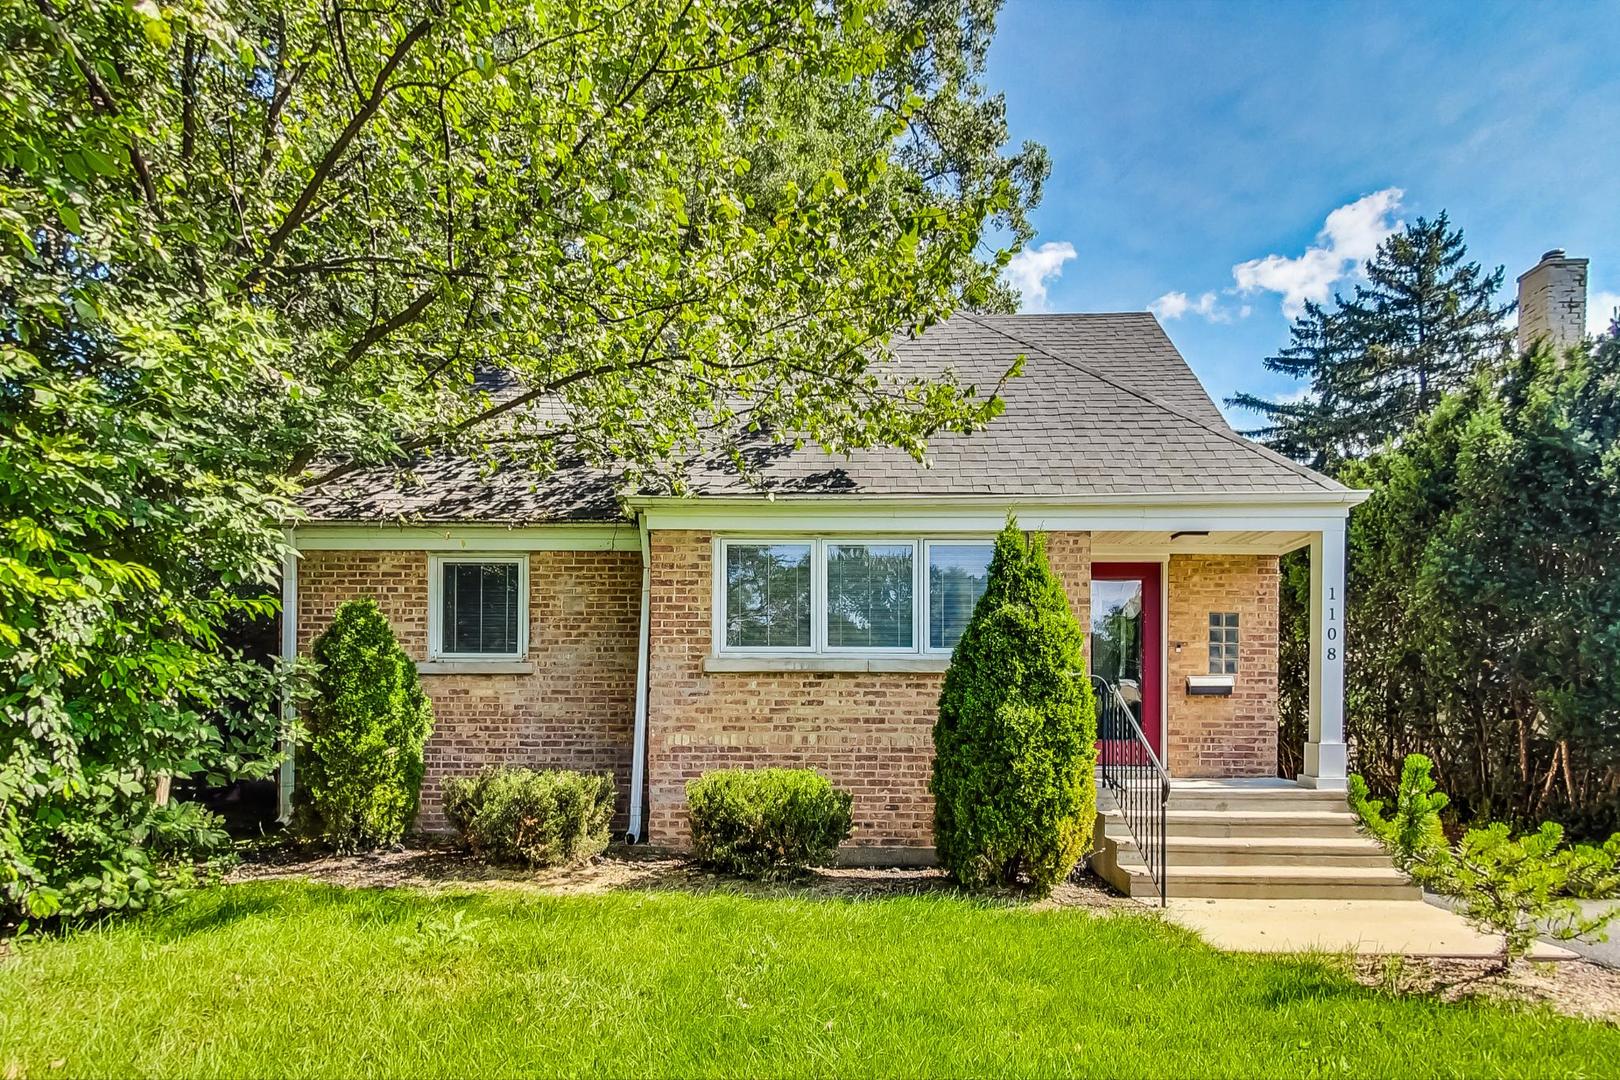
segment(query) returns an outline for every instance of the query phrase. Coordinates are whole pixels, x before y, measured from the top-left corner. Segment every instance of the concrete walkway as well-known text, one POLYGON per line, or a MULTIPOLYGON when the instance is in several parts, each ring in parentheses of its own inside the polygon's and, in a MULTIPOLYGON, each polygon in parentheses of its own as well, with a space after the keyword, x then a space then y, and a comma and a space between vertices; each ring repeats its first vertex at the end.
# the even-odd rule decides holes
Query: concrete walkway
MULTIPOLYGON (((1620 969, 1620 918, 1616 918, 1607 929, 1607 941, 1584 941, 1577 939, 1564 942, 1556 942, 1549 938, 1542 939, 1550 946, 1565 948, 1585 959, 1603 966, 1620 969)), ((1586 916, 1597 915, 1615 906, 1618 901, 1611 900, 1603 901, 1583 900, 1578 902, 1586 916)), ((1425 891, 1423 900, 1434 906, 1453 910, 1457 903, 1453 898, 1425 891)))
MULTIPOLYGON (((1456 958, 1488 958, 1500 953, 1500 939, 1475 932, 1458 914, 1416 900, 1288 900, 1172 898, 1166 911, 1168 919, 1194 931, 1216 948, 1236 952, 1352 952, 1369 955, 1391 954, 1456 958)), ((1531 953, 1532 961, 1572 959, 1576 955, 1568 949, 1542 942, 1531 953)))

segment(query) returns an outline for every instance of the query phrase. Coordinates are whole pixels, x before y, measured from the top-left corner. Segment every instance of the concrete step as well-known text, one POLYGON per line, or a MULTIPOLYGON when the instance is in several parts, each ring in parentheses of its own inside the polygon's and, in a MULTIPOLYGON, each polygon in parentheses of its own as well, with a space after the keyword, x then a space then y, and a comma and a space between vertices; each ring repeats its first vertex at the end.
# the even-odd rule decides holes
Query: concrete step
POLYGON ((1365 837, 1315 836, 1265 837, 1176 836, 1167 839, 1167 857, 1171 866, 1303 865, 1377 867, 1388 867, 1390 863, 1387 855, 1377 843, 1365 837))
POLYGON ((1267 789, 1224 791, 1212 790, 1187 790, 1173 788, 1167 805, 1170 810, 1198 810, 1232 812, 1297 810, 1303 812, 1348 810, 1343 792, 1317 791, 1306 789, 1267 789))
POLYGON ((1187 836, 1214 837, 1357 837, 1356 820, 1349 811, 1309 810, 1258 810, 1226 811, 1177 809, 1166 812, 1167 835, 1171 838, 1187 836))
MULTIPOLYGON (((1169 895, 1173 897, 1273 899, 1297 898, 1411 900, 1421 902, 1422 891, 1391 867, 1336 867, 1272 864, 1229 866, 1178 866, 1172 862, 1169 873, 1169 895)), ((1123 863, 1118 869, 1129 881, 1129 895, 1151 898, 1157 891, 1145 866, 1123 863)))

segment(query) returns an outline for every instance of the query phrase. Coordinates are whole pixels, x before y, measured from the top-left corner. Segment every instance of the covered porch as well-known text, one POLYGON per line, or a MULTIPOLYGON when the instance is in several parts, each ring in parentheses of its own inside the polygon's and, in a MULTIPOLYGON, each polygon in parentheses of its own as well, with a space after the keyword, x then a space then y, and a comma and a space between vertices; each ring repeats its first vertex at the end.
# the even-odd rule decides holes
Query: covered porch
POLYGON ((1345 523, 1342 515, 1309 523, 1317 528, 1234 528, 1110 529, 1093 531, 1086 615, 1090 671, 1100 693, 1117 693, 1168 776, 1175 780, 1269 778, 1277 776, 1277 733, 1280 558, 1285 554, 1306 549, 1310 564, 1309 716, 1305 744, 1290 754, 1302 762, 1297 784, 1309 788, 1343 792, 1347 774, 1343 735, 1343 623, 1345 523))

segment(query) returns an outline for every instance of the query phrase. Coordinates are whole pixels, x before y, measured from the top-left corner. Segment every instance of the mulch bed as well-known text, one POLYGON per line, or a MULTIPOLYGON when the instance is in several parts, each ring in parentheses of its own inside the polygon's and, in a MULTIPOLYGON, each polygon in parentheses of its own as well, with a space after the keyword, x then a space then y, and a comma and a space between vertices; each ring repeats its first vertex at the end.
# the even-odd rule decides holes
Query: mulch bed
POLYGON ((1431 995, 1452 1002, 1474 999, 1547 1007, 1566 1015, 1620 1025, 1620 970, 1580 960, 1518 965, 1511 974, 1501 973, 1495 960, 1363 956, 1354 958, 1353 975, 1361 984, 1399 994, 1431 995))
MULTIPOLYGON (((763 896, 826 899, 862 899, 956 891, 942 871, 932 868, 845 867, 814 870, 787 882, 747 882, 706 870, 681 857, 643 848, 615 846, 584 866, 553 870, 528 870, 491 866, 453 847, 403 846, 392 850, 352 855, 304 852, 294 847, 275 847, 253 853, 231 873, 229 881, 297 879, 350 887, 409 887, 433 890, 479 888, 523 891, 551 895, 587 894, 629 889, 674 889, 688 891, 721 891, 763 896)), ((1050 898, 1030 905, 1035 908, 1142 909, 1087 874, 1077 873, 1074 879, 1059 886, 1050 898)), ((1011 892, 1002 898, 1010 902, 1026 902, 1011 892)))

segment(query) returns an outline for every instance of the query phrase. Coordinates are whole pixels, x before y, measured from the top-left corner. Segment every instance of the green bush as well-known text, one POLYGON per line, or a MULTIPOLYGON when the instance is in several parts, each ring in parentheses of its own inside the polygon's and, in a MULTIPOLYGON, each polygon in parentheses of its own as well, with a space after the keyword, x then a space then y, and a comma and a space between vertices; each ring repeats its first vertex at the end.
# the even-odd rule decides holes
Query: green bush
POLYGON ((1422 754, 1411 754, 1404 759, 1393 816, 1386 820, 1383 816, 1384 802, 1370 797, 1368 786, 1360 775, 1352 775, 1348 782, 1348 797, 1351 807, 1367 830, 1385 846, 1398 868, 1420 882, 1428 884, 1430 879, 1443 880, 1449 869, 1450 852, 1440 814, 1450 805, 1448 796, 1437 791, 1431 775, 1432 761, 1422 754))
POLYGON ((811 769, 768 769, 712 771, 685 785, 695 855, 700 861, 723 871, 747 877, 786 876, 814 866, 831 864, 839 845, 851 835, 851 794, 835 787, 828 779, 811 769))
POLYGON ((445 814, 472 852, 491 861, 541 867, 578 864, 596 856, 607 846, 615 796, 612 780, 604 775, 558 770, 536 770, 522 767, 500 766, 485 768, 475 776, 449 778, 444 785, 445 814))
POLYGON ((1385 845, 1397 865, 1426 888, 1458 898, 1462 915, 1480 931, 1503 936, 1501 963, 1504 970, 1526 954, 1539 935, 1559 939, 1604 939, 1604 928, 1620 910, 1620 906, 1594 916, 1586 915, 1575 898, 1598 898, 1613 892, 1620 881, 1615 859, 1620 856, 1620 833, 1600 848, 1591 846, 1567 847, 1560 825, 1546 821, 1537 831, 1515 837, 1506 823, 1492 823, 1469 829, 1455 847, 1447 843, 1438 815, 1448 804, 1446 795, 1436 792, 1428 757, 1415 753, 1405 759, 1393 817, 1385 819, 1382 801, 1368 798, 1366 784, 1359 775, 1349 778, 1350 804, 1370 833, 1385 845))
POLYGON ((944 682, 934 734, 935 757, 930 787, 935 799, 934 840, 941 863, 961 884, 971 887, 1014 883, 1022 876, 1043 895, 1068 875, 1088 846, 1095 825, 1095 711, 1082 652, 1083 637, 1061 585, 1046 560, 1043 536, 1026 540, 1011 517, 997 539, 986 590, 956 648, 944 682))
POLYGON ((433 712, 413 662, 399 644, 374 599, 350 600, 339 607, 330 626, 316 639, 312 651, 316 669, 307 724, 308 742, 299 752, 296 830, 345 850, 396 843, 414 822, 423 772, 423 746, 432 728, 433 712))

